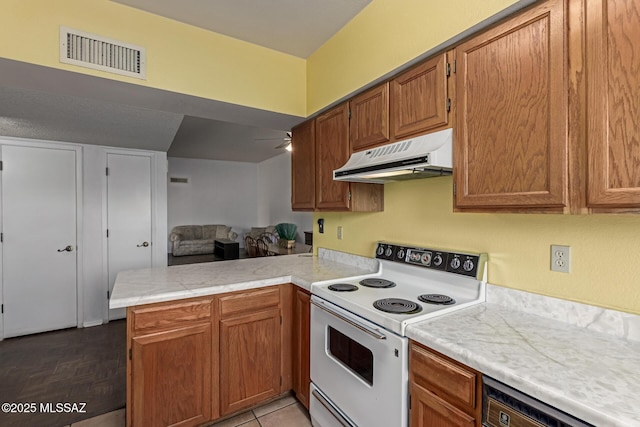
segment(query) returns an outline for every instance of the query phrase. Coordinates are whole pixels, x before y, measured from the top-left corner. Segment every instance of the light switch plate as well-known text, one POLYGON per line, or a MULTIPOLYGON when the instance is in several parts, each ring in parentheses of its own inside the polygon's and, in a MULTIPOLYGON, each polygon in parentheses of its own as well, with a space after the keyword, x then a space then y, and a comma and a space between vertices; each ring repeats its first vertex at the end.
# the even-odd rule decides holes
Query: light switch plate
POLYGON ((571 250, 570 246, 556 245, 551 245, 551 270, 558 272, 570 273, 571 257, 571 250))

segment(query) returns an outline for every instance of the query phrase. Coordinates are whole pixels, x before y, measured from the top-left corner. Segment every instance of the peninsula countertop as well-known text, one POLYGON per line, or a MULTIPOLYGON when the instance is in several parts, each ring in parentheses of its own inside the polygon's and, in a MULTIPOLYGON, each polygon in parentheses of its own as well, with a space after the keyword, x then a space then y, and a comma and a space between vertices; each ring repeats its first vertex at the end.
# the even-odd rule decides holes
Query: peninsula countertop
POLYGON ((111 309, 215 294, 286 283, 293 283, 309 291, 312 283, 363 276, 375 273, 379 270, 379 262, 374 259, 318 248, 318 257, 311 254, 300 254, 241 259, 236 260, 162 267, 125 271, 118 273, 109 303, 111 309))

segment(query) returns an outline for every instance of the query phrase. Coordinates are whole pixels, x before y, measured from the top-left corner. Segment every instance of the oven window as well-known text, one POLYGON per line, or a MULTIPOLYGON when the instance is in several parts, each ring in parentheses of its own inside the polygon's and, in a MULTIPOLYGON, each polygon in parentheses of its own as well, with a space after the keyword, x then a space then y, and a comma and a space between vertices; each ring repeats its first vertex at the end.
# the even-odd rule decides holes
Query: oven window
POLYGON ((329 333, 329 350, 332 355, 339 360, 362 379, 370 385, 373 385, 373 353, 368 349, 352 339, 328 325, 329 333))

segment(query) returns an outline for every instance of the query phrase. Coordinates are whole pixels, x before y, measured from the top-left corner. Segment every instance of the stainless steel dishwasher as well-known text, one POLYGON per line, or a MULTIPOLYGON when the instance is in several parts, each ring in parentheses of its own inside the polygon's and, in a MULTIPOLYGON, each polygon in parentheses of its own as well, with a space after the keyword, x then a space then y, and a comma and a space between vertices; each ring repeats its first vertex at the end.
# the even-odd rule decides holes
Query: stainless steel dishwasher
POLYGON ((489 377, 483 376, 483 426, 488 427, 594 427, 594 426, 578 419, 493 379, 489 377))

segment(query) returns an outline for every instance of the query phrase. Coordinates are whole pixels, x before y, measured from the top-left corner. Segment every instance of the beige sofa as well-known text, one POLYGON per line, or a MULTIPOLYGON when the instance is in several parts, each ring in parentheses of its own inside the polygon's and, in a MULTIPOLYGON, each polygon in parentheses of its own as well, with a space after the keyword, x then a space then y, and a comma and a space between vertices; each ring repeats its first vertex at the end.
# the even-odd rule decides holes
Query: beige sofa
POLYGON ((171 251, 173 256, 178 256, 204 254, 212 254, 214 251, 214 240, 219 239, 237 240, 238 235, 230 229, 232 228, 225 225, 185 225, 174 227, 170 233, 171 251))

